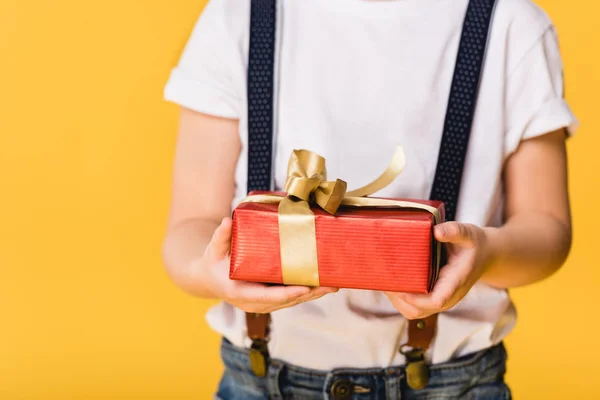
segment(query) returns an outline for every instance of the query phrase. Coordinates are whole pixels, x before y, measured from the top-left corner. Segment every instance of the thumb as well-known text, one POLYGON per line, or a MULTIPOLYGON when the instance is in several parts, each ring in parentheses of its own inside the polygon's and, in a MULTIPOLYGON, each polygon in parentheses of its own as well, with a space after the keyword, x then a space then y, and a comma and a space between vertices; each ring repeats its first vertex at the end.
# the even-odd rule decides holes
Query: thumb
POLYGON ((223 219, 220 225, 215 231, 207 248, 207 254, 211 262, 217 262, 222 260, 227 257, 230 250, 232 230, 232 221, 229 217, 223 219))
POLYGON ((474 226, 453 221, 440 224, 435 227, 434 233, 437 240, 443 243, 466 244, 471 244, 475 242, 477 237, 474 226))

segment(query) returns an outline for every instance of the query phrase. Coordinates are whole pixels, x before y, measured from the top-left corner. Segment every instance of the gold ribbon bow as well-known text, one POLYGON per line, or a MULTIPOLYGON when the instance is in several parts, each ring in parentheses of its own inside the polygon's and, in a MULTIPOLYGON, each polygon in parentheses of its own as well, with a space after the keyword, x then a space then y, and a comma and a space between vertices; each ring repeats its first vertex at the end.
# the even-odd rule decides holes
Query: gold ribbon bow
POLYGON ((306 203, 314 202, 323 209, 331 214, 335 214, 343 199, 346 193, 347 185, 345 181, 338 179, 335 181, 327 181, 325 159, 316 153, 304 150, 294 150, 289 160, 287 180, 284 189, 288 196, 301 200, 306 203))
MULTIPOLYGON (((365 197, 373 194, 389 185, 404 169, 406 163, 403 149, 399 146, 389 165, 379 177, 364 187, 347 192, 347 184, 344 180, 327 181, 325 159, 316 153, 305 150, 294 150, 289 160, 286 183, 284 189, 286 193, 284 197, 274 194, 250 195, 242 202, 253 202, 279 204, 278 211, 282 276, 284 284, 292 285, 319 286, 319 275, 315 221, 310 205, 315 204, 333 216, 341 205, 356 207, 388 207, 425 210, 432 213, 436 224, 442 220, 438 209, 421 203, 383 199, 369 198, 365 197)), ((438 242, 438 261, 441 248, 438 242)))

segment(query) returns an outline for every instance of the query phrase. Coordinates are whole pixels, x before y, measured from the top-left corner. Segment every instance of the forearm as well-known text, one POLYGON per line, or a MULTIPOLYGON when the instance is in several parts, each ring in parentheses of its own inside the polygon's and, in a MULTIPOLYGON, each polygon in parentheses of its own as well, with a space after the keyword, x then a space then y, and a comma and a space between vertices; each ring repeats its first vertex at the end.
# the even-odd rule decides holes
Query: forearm
POLYGON ((495 287, 502 288, 511 288, 527 285, 543 280, 557 271, 564 263, 569 253, 571 245, 571 230, 569 225, 552 216, 541 213, 528 213, 512 217, 502 228, 486 228, 490 257, 490 261, 480 281, 495 287))
POLYGON ((213 298, 217 297, 211 291, 202 272, 204 270, 201 266, 203 255, 210 241, 212 236, 219 224, 215 221, 200 219, 191 219, 173 226, 168 232, 163 243, 162 251, 164 264, 169 275, 174 282, 182 289, 188 293, 201 298, 213 298))

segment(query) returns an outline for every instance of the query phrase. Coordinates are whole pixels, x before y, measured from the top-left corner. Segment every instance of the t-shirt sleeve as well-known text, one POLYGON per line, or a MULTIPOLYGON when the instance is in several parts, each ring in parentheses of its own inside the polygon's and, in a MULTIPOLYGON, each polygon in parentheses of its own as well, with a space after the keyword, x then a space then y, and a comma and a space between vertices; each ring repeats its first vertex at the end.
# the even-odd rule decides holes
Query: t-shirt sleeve
POLYGON ((193 110, 211 115, 227 118, 239 119, 244 93, 244 65, 237 33, 238 28, 231 23, 232 14, 236 10, 229 8, 225 0, 210 0, 197 21, 181 55, 178 63, 171 73, 164 89, 164 99, 193 110))
POLYGON ((505 103, 507 119, 505 149, 506 156, 512 153, 518 148, 521 141, 548 133, 563 128, 567 130, 568 135, 572 135, 578 126, 576 118, 564 98, 564 83, 563 66, 556 33, 554 27, 550 25, 510 72, 507 79, 505 103))

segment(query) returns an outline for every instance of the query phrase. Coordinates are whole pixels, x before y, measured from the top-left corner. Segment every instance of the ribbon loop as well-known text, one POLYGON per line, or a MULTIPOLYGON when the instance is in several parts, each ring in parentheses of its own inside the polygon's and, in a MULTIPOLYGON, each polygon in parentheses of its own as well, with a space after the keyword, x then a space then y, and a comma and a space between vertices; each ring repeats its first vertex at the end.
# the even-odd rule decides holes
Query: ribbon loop
POLYGON ((346 193, 347 187, 347 183, 342 180, 338 179, 334 182, 323 182, 315 193, 315 201, 322 209, 331 214, 335 214, 340 205, 341 205, 346 193))
POLYGON ((323 180, 319 176, 307 178, 307 177, 290 176, 287 180, 284 190, 289 195, 305 201, 309 201, 311 196, 319 186, 323 180))
POLYGON ((294 175, 298 176, 307 177, 318 175, 323 175, 323 179, 326 179, 325 164, 326 166, 325 158, 314 152, 307 150, 294 150, 288 162, 288 176, 294 175))

